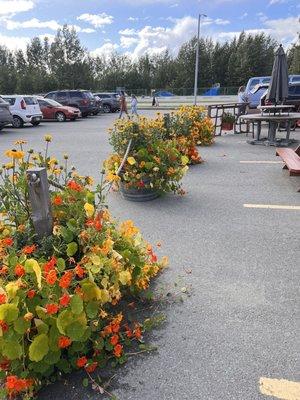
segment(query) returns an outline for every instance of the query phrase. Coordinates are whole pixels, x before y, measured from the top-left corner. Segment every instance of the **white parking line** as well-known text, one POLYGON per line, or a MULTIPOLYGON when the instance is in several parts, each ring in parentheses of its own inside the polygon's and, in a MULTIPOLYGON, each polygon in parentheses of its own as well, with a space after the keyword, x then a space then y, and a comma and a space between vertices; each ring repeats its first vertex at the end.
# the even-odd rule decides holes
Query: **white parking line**
POLYGON ((262 204, 244 204, 242 205, 246 208, 250 208, 267 209, 273 209, 290 210, 300 210, 300 206, 281 205, 262 204))
POLYGON ((283 164, 283 161, 275 161, 259 160, 251 160, 247 161, 240 161, 240 163, 247 164, 283 164))

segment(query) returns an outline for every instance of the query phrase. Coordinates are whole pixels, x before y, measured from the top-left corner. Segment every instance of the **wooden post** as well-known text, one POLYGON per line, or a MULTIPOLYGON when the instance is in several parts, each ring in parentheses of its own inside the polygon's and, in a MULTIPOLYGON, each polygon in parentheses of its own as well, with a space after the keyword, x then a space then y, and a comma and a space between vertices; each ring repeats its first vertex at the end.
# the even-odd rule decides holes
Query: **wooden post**
POLYGON ((53 219, 52 215, 49 191, 49 187, 46 168, 42 168, 36 167, 27 170, 27 177, 29 189, 29 198, 31 205, 32 219, 35 230, 37 235, 40 239, 44 237, 52 234, 53 226, 53 219))

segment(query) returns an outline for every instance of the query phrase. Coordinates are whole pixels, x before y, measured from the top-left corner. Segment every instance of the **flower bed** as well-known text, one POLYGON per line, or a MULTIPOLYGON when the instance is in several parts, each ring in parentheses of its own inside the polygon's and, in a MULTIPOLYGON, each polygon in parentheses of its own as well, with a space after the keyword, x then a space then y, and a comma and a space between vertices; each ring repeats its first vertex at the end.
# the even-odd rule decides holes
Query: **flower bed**
POLYGON ((127 324, 122 314, 114 311, 117 304, 129 294, 135 295, 148 288, 150 282, 167 264, 167 259, 158 260, 151 246, 144 240, 132 221, 116 222, 103 205, 103 186, 99 184, 96 189, 92 189, 93 180, 89 177, 80 177, 74 168, 68 171, 68 155, 64 156, 63 166, 55 159, 48 156, 48 147, 52 137, 47 136, 45 154, 24 150, 24 141, 17 142, 20 150, 11 150, 6 153, 10 160, 1 171, 2 184, 0 188, 1 208, 0 241, 1 262, 0 275, 0 375, 4 383, 3 394, 12 397, 19 395, 28 399, 43 385, 58 375, 82 368, 89 372, 104 366, 110 360, 122 364, 126 359, 125 347, 133 340, 141 340, 143 328, 138 323, 127 324), (49 179, 56 188, 51 193, 51 199, 54 223, 52 235, 41 240, 36 238, 30 215, 26 169, 34 166, 47 166, 49 179))

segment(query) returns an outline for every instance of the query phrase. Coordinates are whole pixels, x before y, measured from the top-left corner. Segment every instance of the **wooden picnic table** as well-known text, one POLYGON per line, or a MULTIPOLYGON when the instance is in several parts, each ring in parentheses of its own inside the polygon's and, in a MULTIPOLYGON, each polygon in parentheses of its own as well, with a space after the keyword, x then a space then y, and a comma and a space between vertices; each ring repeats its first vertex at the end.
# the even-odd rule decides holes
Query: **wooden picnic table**
POLYGON ((282 105, 268 105, 258 106, 257 109, 261 110, 262 115, 264 112, 267 113, 271 114, 272 113, 275 115, 277 113, 279 114, 287 112, 289 115, 290 110, 291 110, 296 106, 292 105, 289 105, 286 104, 282 105))
POLYGON ((291 124, 296 121, 300 119, 300 113, 290 113, 288 114, 279 114, 275 115, 267 114, 263 114, 241 115, 239 118, 244 121, 253 123, 257 125, 256 134, 256 138, 252 138, 254 139, 246 141, 251 144, 260 144, 278 146, 287 146, 295 141, 291 140, 290 137, 291 124), (286 139, 276 139, 276 133, 279 123, 285 123, 286 127, 286 139), (269 126, 268 129, 268 139, 261 139, 261 126, 262 122, 267 122, 269 126))

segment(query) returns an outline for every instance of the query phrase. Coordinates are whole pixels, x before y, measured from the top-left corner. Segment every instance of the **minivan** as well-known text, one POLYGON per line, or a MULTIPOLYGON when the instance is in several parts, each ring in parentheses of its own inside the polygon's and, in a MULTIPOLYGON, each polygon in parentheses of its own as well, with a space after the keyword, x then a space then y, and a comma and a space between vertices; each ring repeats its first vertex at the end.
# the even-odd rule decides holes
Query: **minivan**
POLYGON ((45 98, 52 99, 63 105, 80 109, 82 117, 86 117, 95 113, 98 109, 95 99, 91 92, 87 90, 62 90, 60 91, 54 91, 50 92, 44 96, 45 98))

